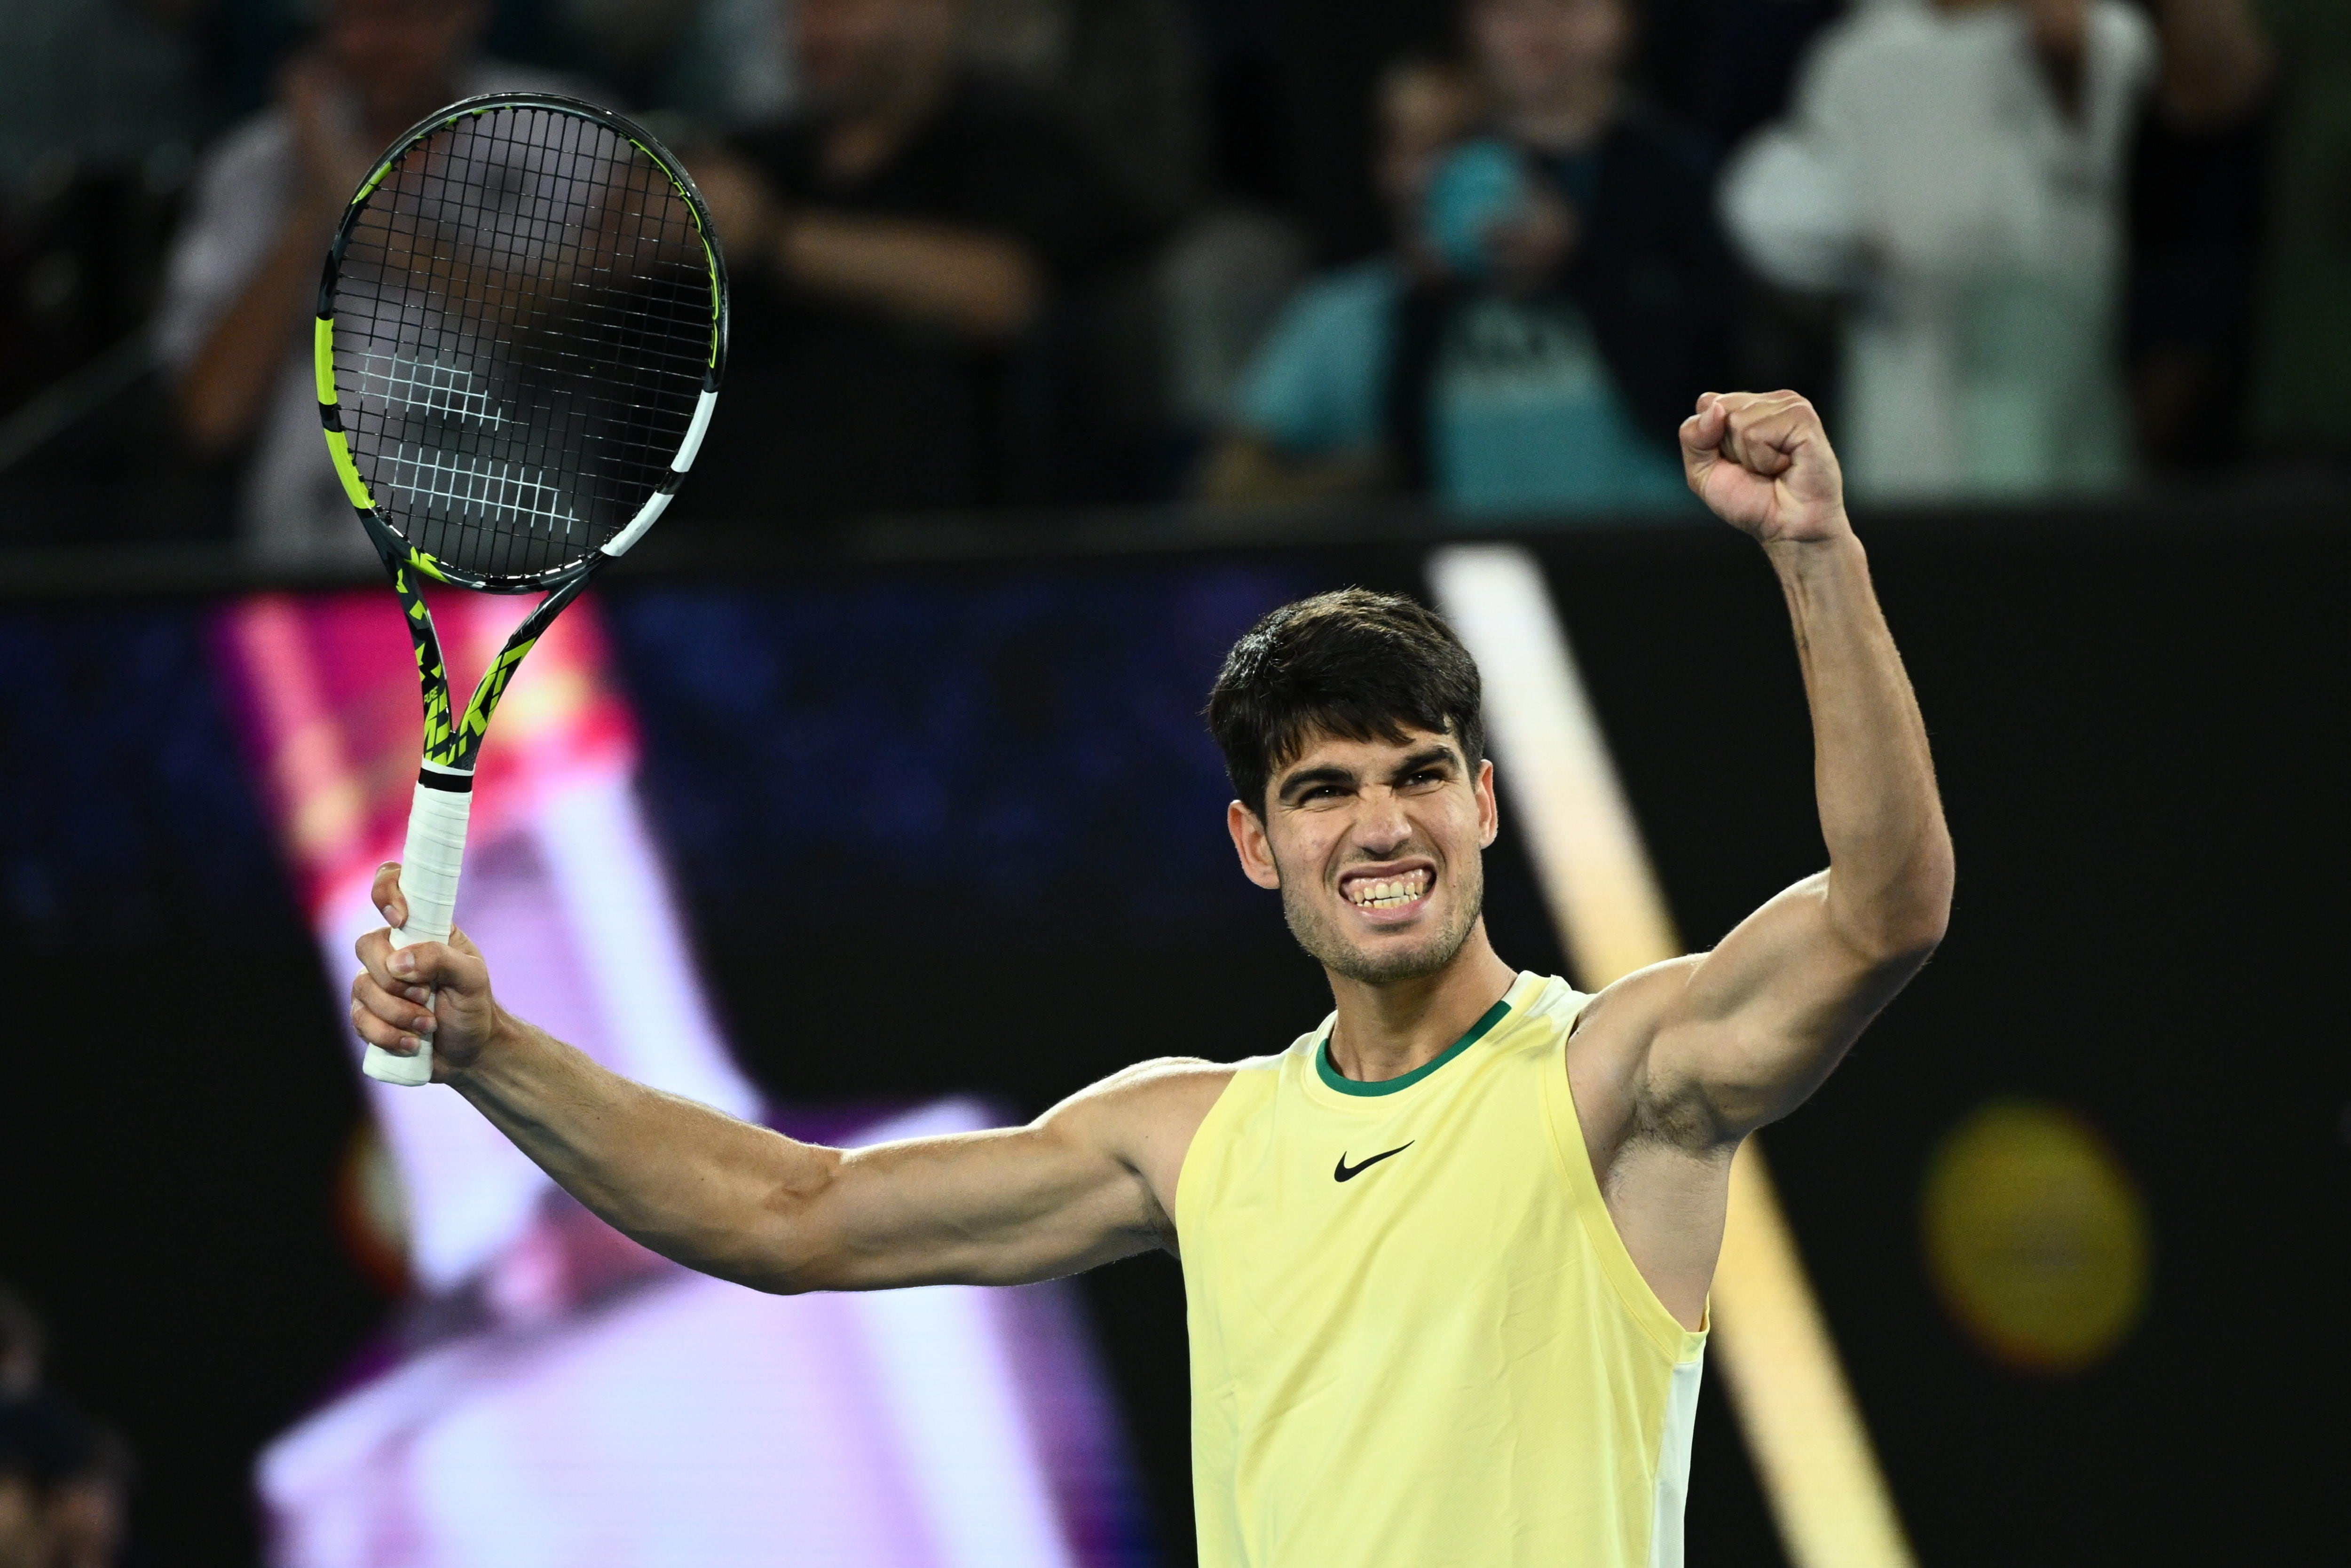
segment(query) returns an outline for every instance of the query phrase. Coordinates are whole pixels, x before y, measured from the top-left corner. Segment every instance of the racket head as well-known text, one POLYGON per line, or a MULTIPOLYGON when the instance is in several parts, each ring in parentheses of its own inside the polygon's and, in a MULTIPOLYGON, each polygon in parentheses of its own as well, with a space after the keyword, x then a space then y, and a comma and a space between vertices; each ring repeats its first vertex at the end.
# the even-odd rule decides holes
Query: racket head
POLYGON ((315 350, 319 398, 330 458, 368 532, 389 565, 462 586, 507 593, 543 591, 582 579, 633 544, 675 495, 706 430, 726 361, 727 289, 723 256, 704 202, 681 162, 641 126, 600 106, 552 94, 492 94, 455 102, 403 132, 361 181, 338 225, 320 282, 315 350))

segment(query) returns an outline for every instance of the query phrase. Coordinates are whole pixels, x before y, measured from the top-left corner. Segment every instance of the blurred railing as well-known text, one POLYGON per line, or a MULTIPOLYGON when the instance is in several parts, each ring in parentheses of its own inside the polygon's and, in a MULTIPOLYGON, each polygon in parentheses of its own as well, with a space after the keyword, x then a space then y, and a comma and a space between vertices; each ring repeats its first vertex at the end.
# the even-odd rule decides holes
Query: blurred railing
MULTIPOLYGON (((1249 507, 1195 504, 879 516, 820 530, 684 520, 657 530, 612 570, 616 579, 789 574, 849 568, 914 568, 1265 551, 1290 552, 1382 548, 1405 551, 1473 540, 1575 541, 1578 549, 1737 551, 1738 537, 1704 516, 1495 519, 1464 523, 1412 498, 1372 497, 1249 507)), ((2351 472, 2277 473, 2254 479, 2154 487, 2099 501, 1855 508, 1863 538, 1980 548, 2065 542, 2084 547, 2206 549, 2232 538, 2351 527, 2351 472)), ((232 540, 166 540, 0 546, 0 601, 226 593, 257 589, 371 585, 380 576, 369 563, 288 566, 256 560, 232 540)))

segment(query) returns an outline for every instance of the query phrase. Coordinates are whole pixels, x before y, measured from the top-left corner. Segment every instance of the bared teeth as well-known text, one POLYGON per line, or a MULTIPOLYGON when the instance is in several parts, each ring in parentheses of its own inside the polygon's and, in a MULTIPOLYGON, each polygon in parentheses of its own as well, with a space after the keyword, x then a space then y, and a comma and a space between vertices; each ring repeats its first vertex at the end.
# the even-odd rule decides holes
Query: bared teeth
POLYGON ((1417 870, 1395 878, 1364 879, 1356 883, 1349 891, 1349 900, 1360 908, 1393 908, 1413 902, 1426 894, 1431 877, 1426 870, 1417 870))

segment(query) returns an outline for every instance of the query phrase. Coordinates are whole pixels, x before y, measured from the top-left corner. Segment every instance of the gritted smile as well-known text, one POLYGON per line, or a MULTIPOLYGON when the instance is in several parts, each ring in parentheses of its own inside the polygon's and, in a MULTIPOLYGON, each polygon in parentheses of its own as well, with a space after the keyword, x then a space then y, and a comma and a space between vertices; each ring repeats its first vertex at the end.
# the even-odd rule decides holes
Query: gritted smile
POLYGON ((1424 866, 1395 873, 1349 873, 1341 882, 1342 895, 1359 909, 1399 910, 1425 899, 1432 882, 1432 870, 1424 866))

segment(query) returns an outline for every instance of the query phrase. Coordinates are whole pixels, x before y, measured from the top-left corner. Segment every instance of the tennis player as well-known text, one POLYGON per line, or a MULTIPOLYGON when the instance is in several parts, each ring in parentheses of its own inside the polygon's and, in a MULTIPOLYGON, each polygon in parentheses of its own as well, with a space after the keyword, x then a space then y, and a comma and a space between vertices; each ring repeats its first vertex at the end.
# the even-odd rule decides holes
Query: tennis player
MULTIPOLYGON (((1208 707, 1237 792, 1227 822, 1245 875, 1281 894, 1292 933, 1327 971, 1336 1011, 1279 1054, 1230 1062, 1174 1058, 1129 1067, 1020 1127, 844 1151, 802 1144, 624 1080, 496 1005, 483 956, 462 936, 395 953, 381 930, 360 940, 351 1013, 366 1040, 398 1052, 432 1039, 435 1071, 592 1211, 652 1249, 713 1275, 776 1292, 1042 1281, 1158 1246, 1179 1254, 1187 1287, 1199 1562, 1207 1568, 1634 1568, 1678 1562, 1688 1447, 1731 1159, 1743 1136, 1802 1103, 1938 942, 1954 873, 1922 723, 1843 507, 1840 471, 1813 409, 1783 392, 1705 397, 1680 434, 1688 482, 1718 514, 1760 540, 1785 591, 1813 709, 1819 811, 1831 866, 1772 898, 1709 952, 1656 965, 1589 997, 1499 958, 1481 920, 1482 852, 1499 832, 1493 771, 1483 754, 1479 671, 1448 627, 1410 600, 1345 590, 1274 611, 1231 650, 1208 707)), ((392 925, 406 916, 392 865, 375 886, 392 925)))

